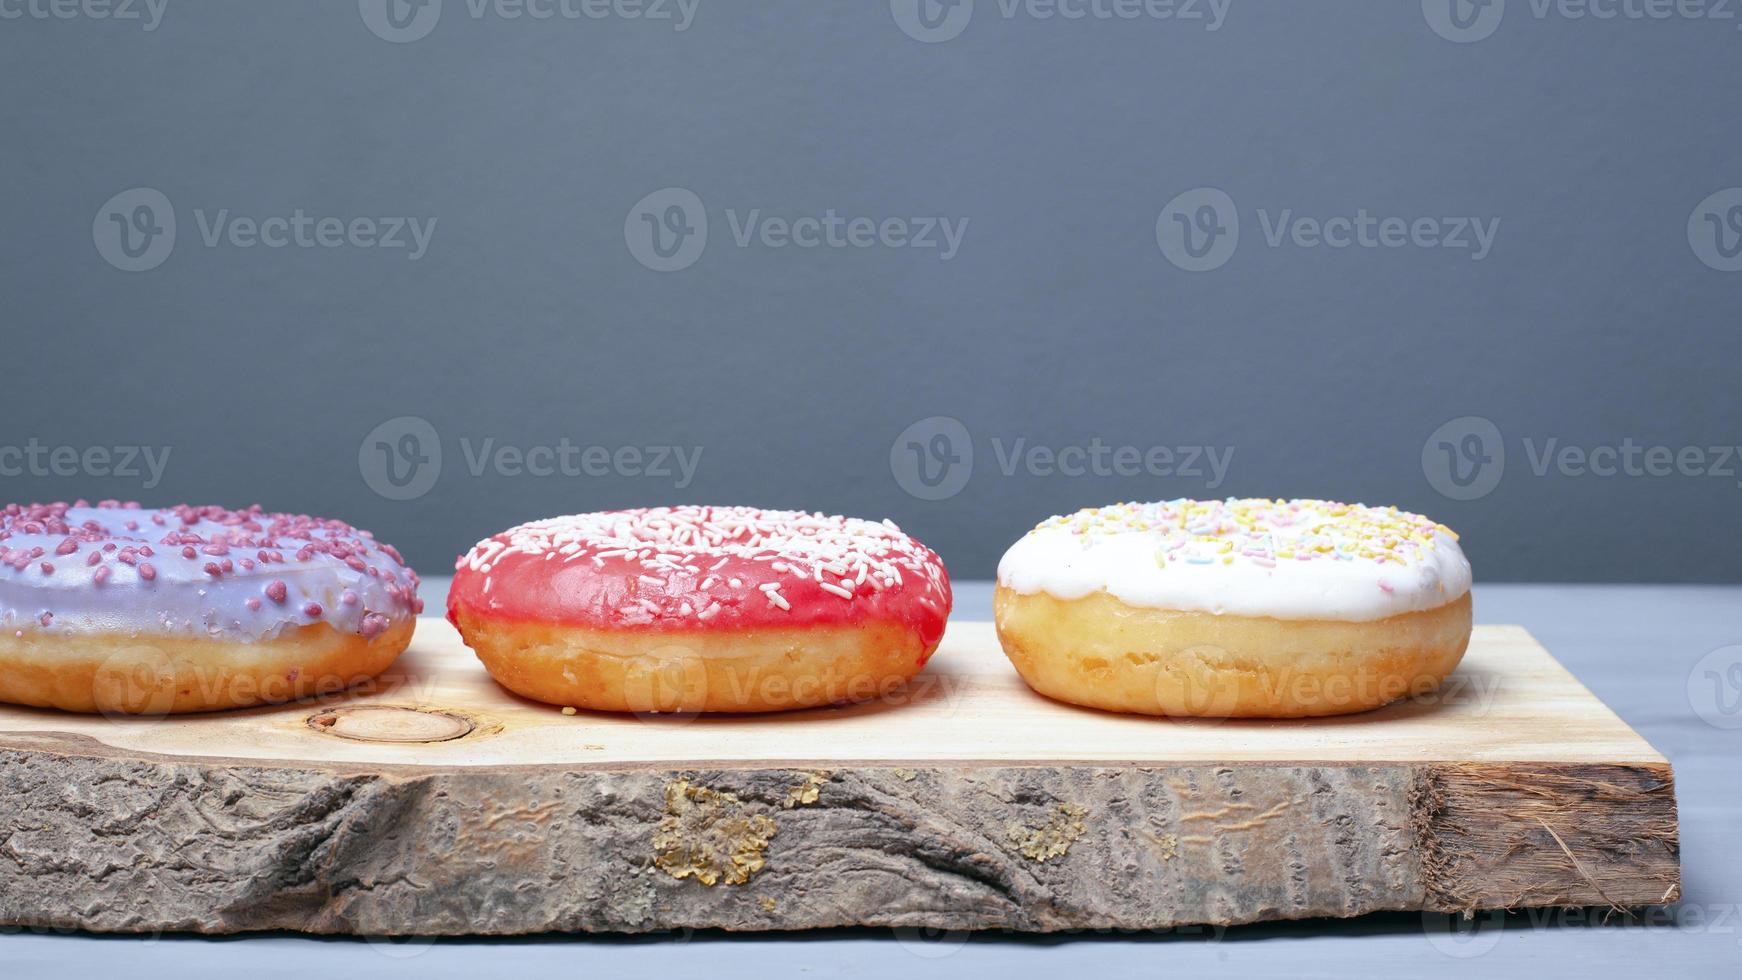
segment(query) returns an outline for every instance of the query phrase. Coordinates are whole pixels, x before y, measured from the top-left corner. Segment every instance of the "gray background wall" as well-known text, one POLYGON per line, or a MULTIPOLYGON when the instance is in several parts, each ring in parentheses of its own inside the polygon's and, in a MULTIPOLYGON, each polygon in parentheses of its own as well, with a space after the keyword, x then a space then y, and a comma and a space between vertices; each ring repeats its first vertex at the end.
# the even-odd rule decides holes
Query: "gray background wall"
POLYGON ((0 0, 0 292, 8 365, 0 385, 0 497, 245 502, 345 517, 396 543, 426 572, 440 575, 470 542, 511 523, 555 513, 676 501, 745 502, 891 517, 937 548, 959 578, 988 577, 1005 544, 1045 515, 1111 500, 1189 495, 1322 495, 1422 509, 1463 531, 1480 578, 1737 582, 1742 463, 1713 449, 1742 443, 1742 274, 1724 254, 1742 230, 1742 176, 1742 9, 1661 20, 1579 18, 1523 0, 1481 10, 1468 32, 1447 26, 1442 2, 1232 0, 1221 23, 1152 17, 1050 19, 985 0, 928 35, 904 1, 701 0, 688 27, 620 15, 539 20, 450 0, 396 31, 373 0, 289 4, 168 0, 153 28, 45 0, 0 0), (739 246, 732 231, 755 208, 761 217, 966 218, 960 248, 739 246), (1284 213, 1320 218, 1499 218, 1491 248, 1271 246, 1264 232, 1284 213), (316 217, 435 220, 422 256, 333 233, 334 248, 207 243, 202 224, 294 214, 316 217), (1000 460, 1016 440, 1039 446, 1211 447, 1230 463, 1220 483, 1205 474, 1067 475, 1000 460), (467 458, 488 438, 496 446, 702 447, 693 481, 642 474, 629 458, 611 473, 537 476, 467 458), (705 248, 687 268, 660 273, 639 214, 667 217, 663 187, 692 191, 709 223, 705 248), (1218 269, 1183 269, 1173 212, 1232 202, 1239 243, 1218 269), (1660 446, 1676 460, 1666 476, 1533 465, 1551 439, 1558 448, 1660 446), (116 229, 144 204, 143 228, 177 224, 173 248, 126 258, 116 229), (135 446, 170 452, 160 480, 124 473, 87 449, 135 446), (916 442, 938 487, 917 479, 916 442))

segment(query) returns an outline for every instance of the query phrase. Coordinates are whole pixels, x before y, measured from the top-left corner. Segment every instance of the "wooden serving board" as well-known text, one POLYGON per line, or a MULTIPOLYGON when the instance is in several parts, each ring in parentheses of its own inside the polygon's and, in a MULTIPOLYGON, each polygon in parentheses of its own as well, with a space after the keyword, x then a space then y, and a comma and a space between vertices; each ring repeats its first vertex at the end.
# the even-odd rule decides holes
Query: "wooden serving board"
POLYGON ((1186 721, 1113 715, 1054 703, 1030 692, 1003 658, 990 623, 954 622, 929 670, 900 698, 785 715, 715 717, 572 715, 509 695, 494 684, 445 621, 425 619, 408 654, 374 686, 324 701, 173 719, 110 719, 0 706, 0 923, 108 931, 285 929, 374 935, 806 928, 847 925, 1016 930, 1139 929, 1402 910, 1669 903, 1680 893, 1676 809, 1670 765, 1517 626, 1478 626, 1465 663, 1441 692, 1359 716, 1283 722, 1186 721))

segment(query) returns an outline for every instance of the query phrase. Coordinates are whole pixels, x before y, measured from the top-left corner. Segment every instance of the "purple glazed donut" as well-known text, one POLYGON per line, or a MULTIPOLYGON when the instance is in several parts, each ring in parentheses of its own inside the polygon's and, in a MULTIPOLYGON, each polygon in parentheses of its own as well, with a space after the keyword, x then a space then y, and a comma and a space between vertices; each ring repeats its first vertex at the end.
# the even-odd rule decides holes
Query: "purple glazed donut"
POLYGON ((418 579, 395 549, 340 521, 262 511, 183 506, 146 510, 133 503, 7 505, 0 513, 0 701, 78 711, 157 713, 207 710, 286 700, 341 688, 380 674, 406 646, 422 604, 416 594, 418 579))

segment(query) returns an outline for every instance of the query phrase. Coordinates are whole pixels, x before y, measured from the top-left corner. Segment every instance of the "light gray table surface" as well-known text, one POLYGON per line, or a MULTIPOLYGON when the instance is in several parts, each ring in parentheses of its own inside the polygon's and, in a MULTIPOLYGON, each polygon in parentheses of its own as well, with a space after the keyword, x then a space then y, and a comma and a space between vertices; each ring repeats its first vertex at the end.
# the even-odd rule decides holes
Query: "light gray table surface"
MULTIPOLYGON (((1075 977, 1228 975, 1293 977, 1570 975, 1737 976, 1742 970, 1742 821, 1742 666, 1742 626, 1742 586, 1622 586, 1484 585, 1476 590, 1478 622, 1522 624, 1675 765, 1680 813, 1684 894, 1682 904, 1640 922, 1583 913, 1483 917, 1454 933, 1444 917, 1396 914, 1157 934, 1081 934, 1045 937, 992 934, 921 936, 866 929, 762 935, 710 933, 648 937, 564 935, 508 940, 455 939, 401 944, 274 934, 222 939, 181 936, 115 937, 14 930, 0 936, 0 979, 123 973, 131 980, 156 977, 399 976, 480 978, 510 971, 524 976, 710 978, 801 975, 937 977, 1040 974, 1075 977)), ((990 586, 958 583, 956 617, 990 618, 990 586)), ((446 581, 425 583, 431 609, 440 609, 446 581)))

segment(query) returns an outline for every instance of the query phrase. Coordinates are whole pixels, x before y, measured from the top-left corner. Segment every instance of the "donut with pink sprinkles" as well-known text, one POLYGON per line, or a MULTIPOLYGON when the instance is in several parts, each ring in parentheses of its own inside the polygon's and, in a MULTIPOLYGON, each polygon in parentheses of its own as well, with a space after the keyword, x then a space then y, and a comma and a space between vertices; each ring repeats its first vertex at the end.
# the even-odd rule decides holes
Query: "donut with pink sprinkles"
POLYGON ((394 548, 341 521, 250 509, 181 505, 151 510, 131 502, 9 504, 0 510, 0 700, 74 710, 123 712, 204 710, 295 698, 377 675, 404 648, 421 607, 417 577, 394 548))

